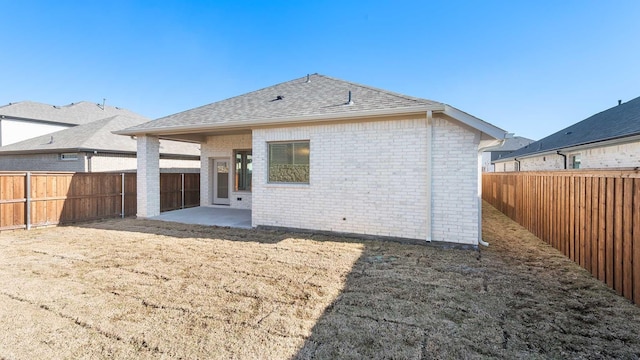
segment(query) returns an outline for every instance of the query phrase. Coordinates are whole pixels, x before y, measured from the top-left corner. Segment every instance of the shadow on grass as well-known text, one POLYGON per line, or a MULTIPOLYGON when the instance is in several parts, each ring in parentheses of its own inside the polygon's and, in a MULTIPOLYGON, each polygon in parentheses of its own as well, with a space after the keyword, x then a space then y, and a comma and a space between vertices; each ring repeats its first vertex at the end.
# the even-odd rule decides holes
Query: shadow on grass
MULTIPOLYGON (((340 293, 314 322, 312 329, 272 328, 264 330, 280 334, 295 333, 302 342, 293 359, 379 358, 425 359, 434 358, 521 358, 525 357, 550 358, 580 357, 591 358, 638 358, 640 354, 640 341, 637 336, 640 326, 640 310, 616 295, 576 265, 492 208, 485 205, 485 239, 491 243, 490 247, 475 251, 402 244, 385 241, 360 240, 319 234, 304 234, 281 231, 249 230, 190 225, 149 220, 124 219, 80 224, 74 226, 119 231, 130 231, 182 238, 219 239, 274 244, 290 238, 307 239, 323 242, 345 242, 361 244, 361 253, 346 276, 340 293)), ((292 319, 292 323, 300 324, 305 322, 292 319)), ((266 320, 255 326, 265 326, 266 320)))
POLYGON ((469 355, 466 351, 466 342, 453 342, 451 336, 457 333, 458 327, 470 313, 462 299, 466 292, 478 293, 482 291, 483 278, 480 270, 477 251, 366 241, 364 249, 347 278, 342 292, 325 311, 316 323, 304 344, 294 358, 298 359, 377 358, 415 359, 430 358, 434 353, 453 358, 464 358, 469 355))

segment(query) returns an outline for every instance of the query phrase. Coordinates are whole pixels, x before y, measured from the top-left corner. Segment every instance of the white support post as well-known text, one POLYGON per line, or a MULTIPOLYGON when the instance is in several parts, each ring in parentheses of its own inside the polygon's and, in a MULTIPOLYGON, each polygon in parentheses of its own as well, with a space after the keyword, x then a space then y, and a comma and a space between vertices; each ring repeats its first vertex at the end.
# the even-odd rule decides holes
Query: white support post
POLYGON ((181 173, 181 209, 184 209, 185 207, 185 174, 183 173, 181 173))
POLYGON ((432 214, 433 208, 432 201, 432 182, 433 174, 432 157, 433 135, 433 124, 432 111, 428 110, 426 116, 427 133, 426 162, 427 171, 426 184, 426 230, 427 232, 426 241, 431 242, 432 240, 432 214))
POLYGON ((146 218, 156 216, 160 214, 160 183, 159 160, 159 138, 154 136, 137 136, 137 217, 146 218))
POLYGON ((125 173, 121 173, 121 218, 124 218, 125 216, 125 173))

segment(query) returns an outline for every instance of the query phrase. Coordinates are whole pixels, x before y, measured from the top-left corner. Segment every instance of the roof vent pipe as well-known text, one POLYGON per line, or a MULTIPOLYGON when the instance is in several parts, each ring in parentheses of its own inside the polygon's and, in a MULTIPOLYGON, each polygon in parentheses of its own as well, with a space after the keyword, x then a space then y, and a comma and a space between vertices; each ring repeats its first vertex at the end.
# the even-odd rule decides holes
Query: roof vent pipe
POLYGON ((622 104, 622 100, 618 100, 618 105, 621 105, 622 104))
POLYGON ((311 75, 307 74, 306 81, 306 83, 310 83, 311 81, 310 80, 310 76, 311 75))
POLYGON ((347 101, 346 105, 352 105, 354 104, 352 100, 352 93, 350 90, 348 93, 348 103, 347 101))

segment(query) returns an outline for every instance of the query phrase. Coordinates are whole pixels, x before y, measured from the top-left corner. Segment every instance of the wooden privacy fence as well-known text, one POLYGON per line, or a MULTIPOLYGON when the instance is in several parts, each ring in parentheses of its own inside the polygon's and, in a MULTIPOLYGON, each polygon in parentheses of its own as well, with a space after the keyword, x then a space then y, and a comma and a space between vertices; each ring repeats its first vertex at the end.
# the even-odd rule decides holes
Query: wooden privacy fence
POLYGON ((640 173, 636 171, 601 171, 583 170, 575 171, 497 173, 484 173, 483 178, 483 199, 576 262, 623 296, 640 305, 640 173))
MULTIPOLYGON (((136 182, 136 173, 30 173, 0 173, 0 230, 25 228, 107 218, 131 216, 136 214, 137 199, 136 182)), ((162 211, 199 206, 199 190, 200 174, 196 173, 160 173, 160 206, 162 211)))

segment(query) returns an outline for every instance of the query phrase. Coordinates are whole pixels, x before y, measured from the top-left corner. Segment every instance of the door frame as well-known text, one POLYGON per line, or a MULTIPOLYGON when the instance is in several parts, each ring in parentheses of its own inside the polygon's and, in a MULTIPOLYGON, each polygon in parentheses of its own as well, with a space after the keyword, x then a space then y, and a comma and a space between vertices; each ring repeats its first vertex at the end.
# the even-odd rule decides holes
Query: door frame
POLYGON ((210 202, 213 205, 230 205, 231 191, 231 171, 232 173, 231 158, 210 158, 210 187, 211 191, 210 202), (217 163, 226 161, 228 165, 227 188, 227 198, 220 198, 217 196, 218 192, 218 180, 217 163))

